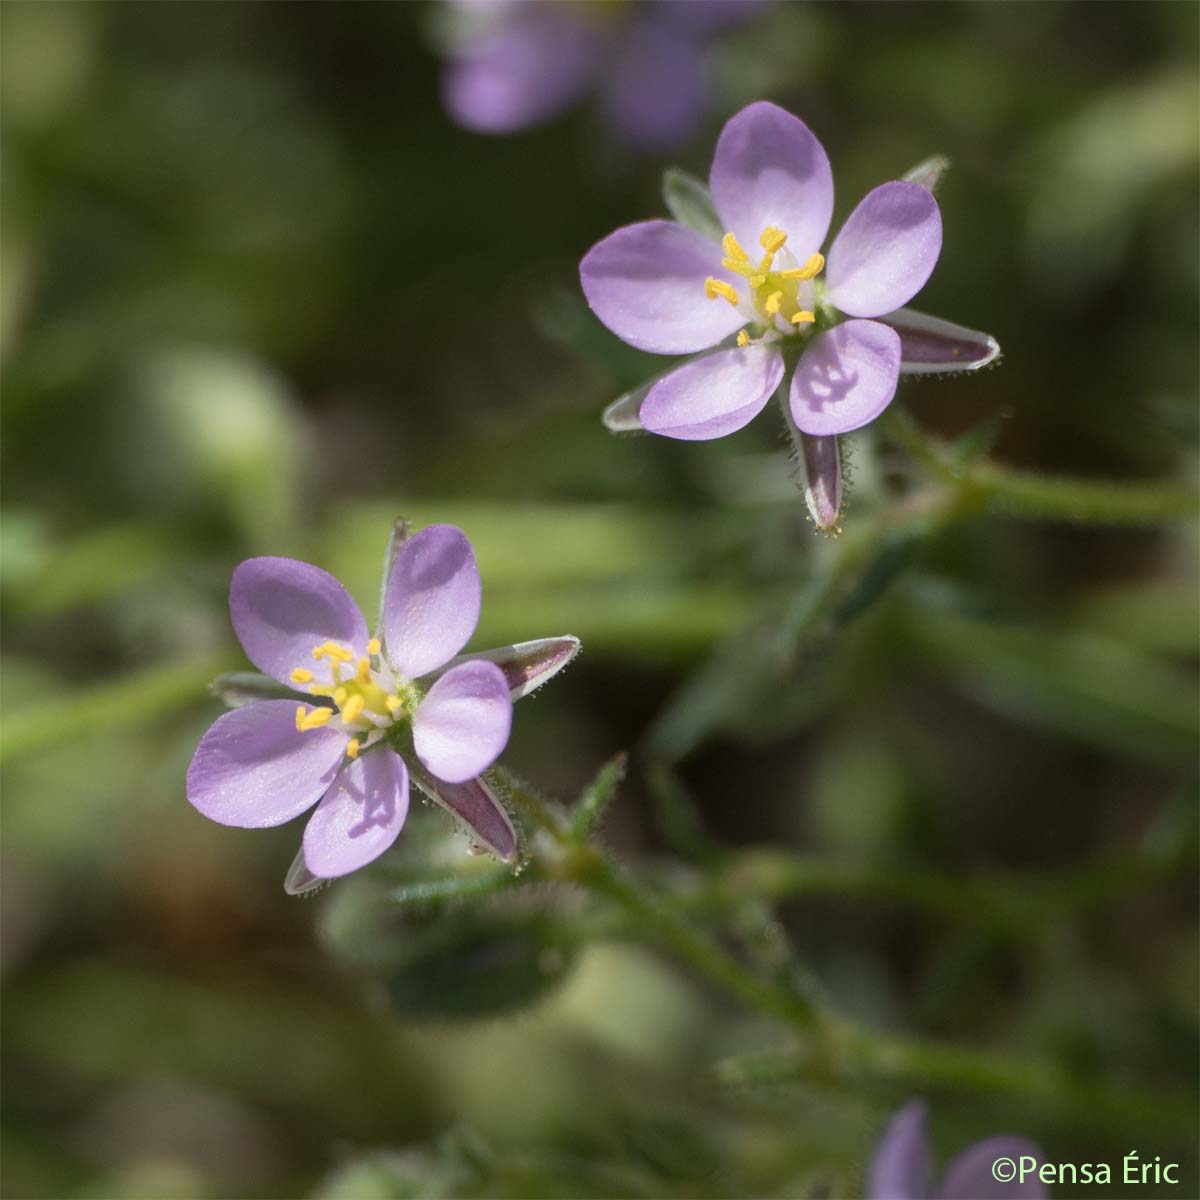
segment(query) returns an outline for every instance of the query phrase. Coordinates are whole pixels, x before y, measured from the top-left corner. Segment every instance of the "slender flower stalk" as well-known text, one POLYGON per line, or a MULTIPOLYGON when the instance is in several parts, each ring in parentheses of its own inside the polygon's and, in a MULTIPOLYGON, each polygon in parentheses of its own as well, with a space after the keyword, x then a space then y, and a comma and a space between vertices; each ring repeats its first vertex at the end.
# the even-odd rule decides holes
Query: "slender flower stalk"
POLYGON ((518 839, 502 803, 481 777, 508 743, 513 703, 558 672, 578 652, 579 640, 568 636, 518 644, 476 654, 458 654, 476 628, 481 604, 481 584, 473 550, 463 532, 452 526, 435 524, 402 545, 407 529, 399 525, 395 554, 389 553, 379 629, 372 637, 357 605, 336 578, 312 564, 284 558, 255 558, 238 565, 230 587, 232 624, 248 656, 267 678, 241 676, 229 693, 236 707, 215 722, 198 746, 187 775, 188 799, 201 813, 222 824, 256 828, 282 824, 316 805, 304 832, 302 852, 287 879, 288 891, 302 891, 319 881, 344 875, 371 862, 391 846, 406 820, 410 779, 467 827, 474 842, 508 863, 518 858, 518 839), (255 679, 284 686, 286 698, 256 698, 270 693, 249 685, 255 679))

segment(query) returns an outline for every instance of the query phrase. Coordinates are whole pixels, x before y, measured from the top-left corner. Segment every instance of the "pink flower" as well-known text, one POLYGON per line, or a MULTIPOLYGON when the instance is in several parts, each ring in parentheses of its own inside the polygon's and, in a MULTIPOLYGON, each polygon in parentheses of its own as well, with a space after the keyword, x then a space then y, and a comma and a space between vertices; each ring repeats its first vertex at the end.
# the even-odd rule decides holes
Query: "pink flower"
POLYGON ((555 674, 579 649, 575 637, 561 637, 455 658, 477 627, 482 588, 474 553, 465 535, 453 526, 435 525, 422 530, 396 553, 386 583, 378 636, 371 637, 360 609, 339 581, 317 566, 287 558, 267 557, 246 560, 235 569, 229 593, 233 626, 249 658, 261 670, 294 691, 296 698, 259 700, 220 716, 201 740, 187 773, 187 798, 202 814, 224 825, 257 828, 282 824, 316 805, 303 834, 303 855, 288 884, 342 876, 374 860, 394 843, 407 815, 410 766, 418 786, 467 825, 475 839, 509 862, 517 856, 516 836, 503 808, 479 776, 503 751, 509 736, 513 702, 555 674), (407 764, 396 748, 411 751, 407 764))
POLYGON ((812 437, 838 436, 877 418, 893 399, 902 368, 923 372, 977 367, 997 356, 998 348, 991 338, 902 309, 930 278, 942 246, 939 206, 928 188, 909 180, 886 182, 865 196, 822 255, 833 208, 833 184, 829 161, 821 145, 802 121, 769 102, 757 102, 731 118, 719 136, 710 176, 711 198, 720 230, 713 238, 675 221, 653 220, 621 228, 594 246, 580 263, 581 284, 592 310, 621 340, 650 353, 697 356, 655 380, 640 400, 639 425, 652 432, 688 441, 718 438, 742 428, 760 412, 790 371, 787 404, 798 431, 812 437))

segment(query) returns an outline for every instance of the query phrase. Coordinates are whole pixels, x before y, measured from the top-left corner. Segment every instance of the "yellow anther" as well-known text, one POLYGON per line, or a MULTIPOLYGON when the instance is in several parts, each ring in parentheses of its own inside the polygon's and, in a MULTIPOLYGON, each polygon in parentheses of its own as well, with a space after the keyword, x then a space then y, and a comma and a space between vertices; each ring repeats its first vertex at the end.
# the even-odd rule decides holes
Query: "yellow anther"
POLYGON ((332 691, 332 697, 335 703, 340 707, 344 704, 348 695, 347 687, 341 686, 332 691))
POLYGON ((350 696, 348 700, 342 706, 342 714, 343 720, 350 722, 356 720, 364 709, 365 703, 364 699, 361 694, 356 694, 350 696))
POLYGON ((814 312, 806 310, 797 311, 790 319, 790 323, 795 324, 810 323, 816 320, 814 312))
POLYGON ((348 741, 346 748, 346 753, 349 758, 356 759, 359 753, 361 744, 359 739, 353 738, 348 741))
POLYGON ((728 301, 731 305, 736 306, 739 301, 738 295, 734 288, 728 283, 709 276, 705 284, 705 294, 707 298, 712 299, 722 297, 728 301))
POLYGON ((371 681, 371 671, 369 659, 365 657, 359 659, 357 670, 357 678, 360 683, 368 685, 371 681))
POLYGON ((807 261, 803 267, 790 269, 780 273, 783 278, 801 280, 806 280, 814 278, 822 271, 825 265, 824 256, 819 253, 814 253, 807 261))
POLYGON ((764 303, 764 309, 767 314, 773 316, 778 313, 782 299, 783 294, 780 290, 770 294, 766 299, 764 303))
POLYGON ((736 262, 743 263, 748 262, 748 256, 732 232, 727 232, 722 239, 722 246, 727 256, 736 262))
POLYGON ((333 713, 331 709, 322 707, 306 713, 302 708, 297 711, 297 730, 306 731, 324 726, 331 720, 333 713))
POLYGON ((757 289, 763 286, 766 281, 766 275, 761 273, 749 276, 749 283, 752 288, 757 289))
POLYGON ((372 638, 369 642, 367 647, 369 655, 379 655, 381 651, 381 644, 380 640, 376 638, 372 638))
POLYGON ((313 672, 304 668, 297 668, 291 672, 290 678, 293 683, 300 684, 310 683, 314 679, 313 672))
POLYGON ((750 340, 747 331, 743 329, 738 334, 736 340, 738 347, 744 348, 748 345, 750 340))
POLYGON ((333 642, 329 641, 314 648, 312 652, 315 660, 319 661, 324 657, 343 662, 351 662, 355 658, 352 651, 333 642))
POLYGON ((388 695, 385 700, 386 707, 393 715, 399 713, 403 708, 403 703, 399 697, 395 695, 388 695))
POLYGON ((760 236, 760 243, 768 255, 774 255, 785 245, 788 236, 786 232, 774 226, 768 226, 760 236))
POLYGON ((296 712, 295 723, 297 731, 303 731, 305 728, 305 719, 308 711, 302 706, 298 706, 296 712))

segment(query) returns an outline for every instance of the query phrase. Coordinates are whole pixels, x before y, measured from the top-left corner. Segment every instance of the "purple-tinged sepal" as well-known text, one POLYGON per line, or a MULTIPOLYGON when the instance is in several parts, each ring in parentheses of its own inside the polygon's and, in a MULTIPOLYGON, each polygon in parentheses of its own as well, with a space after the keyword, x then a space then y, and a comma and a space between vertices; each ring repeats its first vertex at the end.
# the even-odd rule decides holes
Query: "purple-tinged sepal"
POLYGON ((483 660, 496 664, 503 671, 513 702, 536 690, 564 668, 577 654, 582 643, 572 634, 530 641, 461 656, 453 660, 448 667, 470 660, 483 660))
POLYGON ((229 708, 236 708, 264 700, 287 699, 301 700, 305 698, 293 689, 288 688, 270 676, 256 672, 234 672, 220 675, 210 683, 209 689, 212 694, 229 708))
POLYGON ((329 879, 317 877, 308 869, 305 859, 303 845, 296 855, 284 881, 284 890, 288 895, 297 896, 312 892, 333 881, 329 879))
POLYGON ((647 394, 660 376, 656 377, 623 394, 605 408, 602 415, 603 424, 611 432, 618 434, 626 434, 646 432, 640 417, 640 409, 647 394))
POLYGON ((904 181, 917 183, 932 193, 936 191, 951 164, 949 158, 939 153, 924 160, 912 168, 901 177, 904 181))
POLYGON ((827 535, 839 533, 838 519, 842 500, 842 473, 841 450, 838 435, 824 437, 799 434, 804 477, 803 494, 816 530, 827 535))
POLYGON ((412 780, 430 799, 448 812, 465 828, 474 844, 481 846, 503 862, 514 863, 519 859, 519 842, 513 825, 504 806, 490 785, 481 777, 452 785, 435 777, 417 760, 410 763, 412 780))
POLYGON ((896 330, 901 340, 901 374, 940 374, 978 370, 996 361, 1002 353, 999 344, 991 335, 907 308, 901 308, 879 318, 880 322, 896 330))

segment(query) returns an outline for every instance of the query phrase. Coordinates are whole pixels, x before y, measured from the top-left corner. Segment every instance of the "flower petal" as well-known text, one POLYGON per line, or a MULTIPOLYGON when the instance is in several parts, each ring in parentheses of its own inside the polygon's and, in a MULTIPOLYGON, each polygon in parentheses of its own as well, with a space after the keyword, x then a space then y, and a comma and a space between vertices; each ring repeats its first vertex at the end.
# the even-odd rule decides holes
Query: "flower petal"
POLYGON ((781 354, 775 346, 750 346, 715 352, 674 370, 651 388, 641 406, 640 417, 644 428, 653 433, 684 440, 705 440, 722 437, 745 426, 763 409, 782 378, 784 366, 781 354))
POLYGON ((951 1161, 946 1170, 937 1193, 940 1200, 959 1200, 963 1197, 970 1197, 974 1200, 1044 1200, 1049 1194, 1044 1184, 1034 1174, 1022 1181, 1018 1178, 1006 1182, 998 1182, 991 1171, 998 1158, 1008 1158, 1019 1164, 1023 1156, 1032 1157, 1041 1163, 1046 1158, 1039 1147, 1026 1139, 1008 1136, 987 1138, 972 1145, 951 1161))
POLYGON ((502 670, 492 662, 468 661, 450 669, 434 683, 412 718, 414 745, 418 759, 437 777, 451 783, 463 782, 479 774, 494 762, 507 743, 511 727, 512 705, 508 683, 502 670))
POLYGON ((497 17, 496 24, 467 38, 455 51, 454 59, 443 76, 443 101, 452 118, 462 126, 480 133, 510 133, 547 121, 571 105, 591 84, 605 43, 588 24, 551 5, 534 4, 497 17))
POLYGON ((470 543, 461 530, 451 525, 431 525, 410 539, 394 557, 384 598, 382 626, 387 660, 403 679, 413 680, 445 664, 461 650, 476 628, 481 605, 481 586, 477 563, 470 543))
POLYGON ((800 263, 819 248, 828 230, 833 207, 833 183, 829 162, 822 145, 799 118, 766 101, 750 104, 726 123, 718 140, 710 176, 713 199, 726 230, 733 232, 751 257, 758 251, 760 234, 770 225, 788 233, 788 248, 800 263))
POLYGON ((261 557, 243 561, 233 572, 230 590, 230 609, 233 626, 248 657, 261 670, 292 687, 289 676, 296 667, 311 670, 318 678, 328 679, 328 662, 315 662, 311 651, 329 640, 352 649, 356 656, 365 654, 369 635, 364 617, 353 599, 336 577, 313 565, 289 558, 261 557))
POLYGON ((646 152, 665 150, 684 141, 694 132, 700 117, 705 93, 700 49, 676 31, 645 20, 634 22, 622 40, 620 50, 606 70, 600 102, 605 119, 627 144, 646 152))
POLYGON ((924 1200, 929 1194, 930 1161, 925 1132, 925 1105, 915 1100, 910 1102, 892 1119, 878 1145, 868 1170, 867 1190, 868 1200, 924 1200))
POLYGON ((861 201, 840 230, 827 256, 827 301, 842 312, 859 317, 876 317, 892 311, 907 303, 926 283, 938 259, 942 243, 942 226, 939 207, 931 192, 916 182, 893 181, 876 188, 861 201))
POLYGON ((451 669, 465 661, 487 661, 499 666, 504 675, 513 702, 537 689, 560 671, 573 659, 580 649, 580 639, 570 635, 555 637, 520 643, 463 656, 452 661, 449 665, 451 669))
POLYGON ((304 864, 317 878, 336 878, 362 867, 381 855, 393 844, 403 825, 408 811, 409 786, 408 773, 403 760, 390 749, 380 746, 345 764, 308 821, 303 838, 304 864))
POLYGON ((328 788, 341 761, 348 740, 346 733, 324 727, 301 732, 296 729, 296 707, 312 711, 314 707, 285 700, 257 702, 225 713, 207 731, 196 750, 187 773, 186 791, 189 801, 205 816, 227 826, 254 828, 282 825, 315 804, 328 788))
POLYGON ((805 351, 796 368, 791 385, 790 403, 793 419, 803 433, 820 436, 845 433, 865 425, 877 417, 893 399, 898 381, 901 349, 899 336, 893 329, 874 321, 850 320, 817 336, 805 351))
POLYGON ((895 329, 900 334, 902 354, 901 374, 928 374, 978 370, 999 358, 1000 346, 992 336, 907 308, 902 308, 880 317, 881 322, 895 329))
POLYGON ((487 849, 503 862, 515 862, 518 856, 518 841, 513 825, 500 801, 484 779, 478 778, 455 784, 433 777, 417 762, 412 765, 412 779, 428 797, 447 811, 468 830, 473 841, 487 849))
POLYGON ((654 220, 622 227, 592 247, 580 264, 581 285, 590 306, 600 320, 624 342, 651 353, 688 354, 713 346, 745 323, 748 318, 722 297, 708 299, 704 284, 709 275, 737 286, 746 282, 721 266, 721 248, 692 230, 669 220, 654 220))

